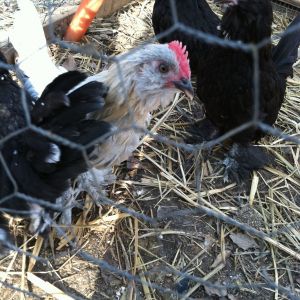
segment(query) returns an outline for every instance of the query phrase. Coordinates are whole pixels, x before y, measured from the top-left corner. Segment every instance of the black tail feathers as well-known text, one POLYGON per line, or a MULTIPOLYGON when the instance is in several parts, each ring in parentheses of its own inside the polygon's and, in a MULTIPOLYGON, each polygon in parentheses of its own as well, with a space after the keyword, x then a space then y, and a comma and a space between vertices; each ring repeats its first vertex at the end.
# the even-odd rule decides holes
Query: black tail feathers
MULTIPOLYGON (((59 76, 51 83, 46 88, 42 95, 36 102, 32 110, 32 117, 35 124, 60 136, 74 143, 85 146, 111 130, 111 125, 105 122, 89 119, 88 115, 94 112, 102 109, 108 89, 103 83, 94 81, 86 83, 70 93, 69 91, 85 80, 86 75, 76 71, 72 71, 59 76)), ((31 160, 31 164, 40 172, 47 173, 49 179, 51 172, 53 180, 54 174, 59 174, 62 181, 75 177, 82 172, 86 171, 87 167, 82 156, 81 151, 56 143, 50 142, 45 138, 36 134, 27 135, 27 144, 34 154, 34 159, 31 160), (54 154, 50 150, 55 150, 54 154)), ((94 147, 90 147, 86 153, 90 153, 94 147)))
POLYGON ((57 77, 46 87, 41 96, 42 98, 46 96, 48 94, 54 92, 62 92, 66 93, 81 82, 87 78, 87 74, 77 71, 70 71, 60 75, 57 77))
POLYGON ((56 128, 61 128, 67 126, 70 124, 76 124, 80 119, 85 119, 88 114, 101 110, 105 103, 103 99, 107 96, 108 88, 103 83, 94 81, 85 84, 73 91, 69 92, 79 84, 86 79, 86 75, 77 71, 71 71, 58 76, 55 80, 46 87, 40 98, 36 101, 31 114, 34 122, 39 124, 46 129, 51 128, 52 132, 56 128))
POLYGON ((291 30, 292 28, 296 28, 293 32, 284 35, 280 40, 276 47, 274 47, 272 55, 273 60, 276 64, 276 68, 279 74, 286 78, 289 76, 293 76, 293 65, 296 61, 298 56, 298 49, 300 42, 300 15, 299 13, 289 25, 286 30, 291 30))
POLYGON ((250 179, 252 171, 260 169, 267 165, 270 165, 274 163, 274 158, 267 152, 262 148, 256 146, 250 145, 246 145, 234 144, 227 154, 225 159, 223 163, 225 167, 224 182, 233 181, 238 183, 242 183, 250 179))

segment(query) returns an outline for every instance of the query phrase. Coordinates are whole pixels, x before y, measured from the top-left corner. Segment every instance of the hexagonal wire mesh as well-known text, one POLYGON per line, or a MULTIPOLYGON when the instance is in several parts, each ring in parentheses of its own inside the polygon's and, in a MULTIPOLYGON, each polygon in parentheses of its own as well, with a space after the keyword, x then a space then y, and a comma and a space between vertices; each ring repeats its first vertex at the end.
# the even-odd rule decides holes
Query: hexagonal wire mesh
MULTIPOLYGON (((92 142, 97 145, 108 136, 132 130, 143 134, 143 142, 135 155, 139 158, 117 169, 118 181, 106 191, 110 196, 102 195, 96 199, 80 194, 77 198, 85 198, 80 210, 73 218, 73 224, 68 227, 60 225, 52 218, 45 220, 53 226, 53 231, 49 237, 52 253, 39 250, 41 238, 34 242, 24 231, 25 240, 15 245, 7 241, 7 246, 13 251, 2 260, 1 281, 4 296, 10 290, 24 297, 44 299, 46 293, 58 299, 104 299, 124 297, 150 299, 192 299, 206 295, 240 299, 256 295, 262 299, 272 298, 275 294, 276 299, 299 299, 300 270, 299 259, 300 240, 299 235, 299 174, 299 72, 289 81, 286 99, 277 125, 272 127, 259 121, 259 69, 258 50, 268 44, 270 40, 264 40, 256 46, 219 38, 193 29, 178 22, 174 1, 170 0, 174 21, 171 31, 179 30, 211 45, 219 45, 252 53, 253 61, 253 119, 211 141, 195 145, 184 143, 177 135, 182 136, 183 117, 186 113, 193 117, 193 109, 199 109, 186 99, 177 95, 170 107, 154 113, 150 129, 146 129, 134 120, 124 127, 92 142), (203 151, 222 144, 235 134, 252 126, 257 126, 272 136, 262 142, 278 159, 278 169, 269 167, 265 172, 270 175, 256 173, 253 178, 250 192, 241 192, 235 184, 219 185, 220 169, 214 157, 203 163, 201 157, 203 151), (104 282, 99 281, 97 292, 90 294, 82 291, 80 286, 64 285, 65 278, 61 278, 60 271, 74 257, 78 258, 76 264, 85 263, 96 268, 104 282), (85 247, 89 239, 95 239, 91 233, 98 230, 104 237, 113 225, 122 231, 100 241, 116 250, 111 252, 96 242, 92 247, 100 247, 102 255, 85 247), (33 265, 45 282, 40 283, 32 272, 33 265), (59 258, 61 249, 69 249, 71 257, 65 252, 66 260, 59 258), (25 282, 25 277, 40 289, 30 288, 25 282), (247 220, 248 215, 259 220, 257 225, 247 220), (177 247, 173 252, 169 249, 168 243, 177 247), (114 278, 118 281, 115 285, 107 284, 114 278), (246 209, 246 219, 239 212, 246 209), (229 273, 232 267, 239 270, 235 273, 229 273), (190 253, 186 247, 185 242, 190 245, 190 253), (151 165, 151 171, 147 170, 147 163, 151 165), (242 241, 233 240, 239 235, 242 241), (250 241, 253 247, 244 246, 250 241), (141 167, 143 159, 148 162, 141 167), (25 264, 29 258, 29 267, 25 264), (191 218, 195 223, 189 224, 191 218), (251 248, 255 251, 246 251, 251 248)), ((118 75, 124 94, 128 95, 120 60, 126 59, 126 55, 119 57, 102 55, 118 53, 121 48, 131 48, 132 42, 125 32, 130 26, 104 20, 94 21, 84 45, 68 43, 54 36, 54 28, 50 26, 52 38, 52 53, 62 60, 72 55, 80 69, 97 73, 109 60, 118 66, 118 75), (105 48, 97 38, 97 34, 107 42, 114 38, 123 45, 115 45, 105 48)), ((90 145, 84 147, 37 126, 32 123, 24 90, 21 97, 26 121, 25 127, 1 137, 1 145, 29 129, 56 142, 81 151, 86 163, 91 166, 86 150, 90 145)), ((20 193, 10 170, 9 164, 1 153, 0 158, 2 166, 14 187, 14 193, 1 199, 1 204, 15 196, 31 203, 60 212, 66 209, 65 205, 55 204, 20 193)), ((133 29, 137 18, 143 16, 142 24, 150 27, 149 14, 153 1, 136 1, 137 10, 128 7, 124 14, 114 14, 113 19, 130 19, 130 13, 134 14, 133 29)), ((37 1, 36 5, 43 11, 52 14, 55 9, 70 1, 37 1)), ((143 45, 154 41, 153 33, 143 29, 147 38, 140 34, 138 44, 129 53, 139 50, 143 45)), ((275 31, 279 33, 280 21, 286 26, 286 20, 275 14, 275 31)), ((22 211, 2 208, 2 212, 22 215, 22 211)), ((1 6, 7 6, 7 17, 15 10, 8 11, 12 4, 4 1, 1 6)), ((16 67, 1 63, 0 67, 15 71, 16 67)), ((91 169, 93 179, 97 183, 97 174, 91 169)), ((76 275, 77 267, 73 266, 72 276, 76 275)), ((284 33, 286 35, 296 30, 299 26, 284 33)), ((127 110, 134 116, 130 103, 127 110)), ((161 33, 160 37, 166 36, 170 31, 161 33)), ((99 186, 99 191, 106 188, 99 186)))

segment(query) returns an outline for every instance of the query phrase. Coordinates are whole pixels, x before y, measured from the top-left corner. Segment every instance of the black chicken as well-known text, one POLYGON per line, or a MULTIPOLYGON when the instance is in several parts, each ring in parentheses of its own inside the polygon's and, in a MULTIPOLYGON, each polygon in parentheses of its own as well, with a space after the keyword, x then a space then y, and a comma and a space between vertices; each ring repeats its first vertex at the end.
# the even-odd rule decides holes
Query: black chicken
MULTIPOLYGON (((241 50, 210 44, 204 52, 203 47, 195 48, 193 39, 185 41, 190 57, 194 57, 197 62, 193 68, 197 77, 197 95, 204 104, 207 118, 191 130, 194 140, 201 141, 214 138, 252 120, 254 115, 254 66, 252 53, 241 50)), ((300 28, 291 34, 284 36, 273 50, 270 42, 258 50, 259 66, 259 110, 258 119, 270 125, 274 124, 284 98, 287 77, 293 74, 293 65, 297 58, 297 51, 300 41, 300 28)), ((218 0, 214 2, 227 5, 217 35, 224 39, 256 44, 271 37, 271 28, 273 17, 272 7, 269 0, 218 0)), ((234 144, 224 162, 226 169, 226 177, 237 181, 244 180, 249 177, 251 170, 258 169, 271 161, 268 155, 258 147, 250 146, 250 142, 258 140, 266 134, 254 126, 233 136, 234 144)), ((204 24, 199 25, 197 29, 209 33, 213 33, 205 30, 211 24, 217 23, 211 14, 211 9, 206 4, 205 12, 189 8, 180 7, 177 11, 179 20, 190 27, 194 27, 194 19, 201 20, 204 24), (209 19, 201 17, 210 15, 209 19), (187 18, 191 15, 195 18, 187 18)), ((153 17, 153 25, 156 34, 162 32, 156 29, 166 30, 164 17, 160 16, 162 20, 153 17)), ((171 11, 168 1, 163 2, 156 0, 156 4, 160 3, 159 9, 171 18, 171 11)), ((288 28, 300 23, 300 19, 298 15, 288 28)), ((154 13, 158 16, 158 6, 154 6, 154 13)), ((181 1, 176 1, 177 8, 181 1)), ((197 3, 192 0, 188 3, 197 3)), ((167 38, 173 39, 169 34, 167 38)))
MULTIPOLYGON (((174 0, 174 2, 179 22, 193 29, 199 30, 206 33, 217 35, 220 21, 217 15, 213 12, 208 4, 205 0, 174 0)), ((183 31, 177 29, 166 36, 159 38, 159 43, 167 43, 174 40, 179 40, 186 46, 189 53, 189 56, 192 73, 195 73, 197 69, 197 65, 202 63, 203 54, 209 51, 210 46, 203 41, 196 38, 192 35, 187 34, 183 31)), ((156 0, 154 5, 152 19, 153 28, 156 35, 160 34, 169 29, 174 25, 174 21, 172 13, 170 0, 156 0)))
MULTIPOLYGON (((252 120, 254 116, 254 65, 252 53, 241 50, 218 46, 213 46, 205 59, 205 63, 197 71, 197 95, 204 104, 207 118, 217 127, 219 134, 223 134, 252 120)), ((293 74, 292 67, 297 58, 297 52, 300 41, 300 29, 282 38, 272 52, 272 46, 269 42, 258 50, 259 84, 259 97, 258 120, 270 125, 275 123, 284 98, 287 77, 293 74)), ((236 41, 255 44, 271 37, 271 28, 273 17, 271 2, 267 0, 219 0, 215 2, 229 4, 221 20, 220 37, 236 41)), ((235 143, 224 162, 226 169, 226 177, 237 181, 247 179, 253 170, 258 169, 271 162, 270 157, 260 148, 249 145, 253 141, 257 141, 266 134, 257 127, 253 126, 233 136, 232 139, 235 143)), ((297 16, 288 28, 300 23, 300 16, 297 16)))
MULTIPOLYGON (((102 109, 108 89, 100 82, 90 82, 72 92, 68 93, 71 89, 86 79, 86 75, 76 71, 66 73, 58 77, 48 85, 39 99, 35 101, 14 81, 6 68, 0 66, 0 119, 1 123, 0 136, 1 163, 0 170, 0 210, 15 216, 31 217, 31 231, 41 234, 45 233, 49 227, 47 222, 53 215, 55 208, 46 206, 39 202, 29 200, 42 200, 46 203, 55 204, 56 199, 69 188, 71 179, 76 177, 83 172, 87 171, 88 167, 82 155, 82 151, 53 140, 29 128, 23 106, 27 103, 32 124, 42 129, 49 131, 78 145, 87 145, 95 139, 108 133, 111 129, 111 125, 102 121, 88 119, 88 114, 102 109), (18 131, 18 135, 13 135, 18 131)), ((1 215, 0 243, 6 239, 7 232, 1 215)), ((5 59, 1 53, 0 58, 1 63, 6 63, 5 59)), ((87 154, 94 150, 93 145, 87 149, 87 154)))

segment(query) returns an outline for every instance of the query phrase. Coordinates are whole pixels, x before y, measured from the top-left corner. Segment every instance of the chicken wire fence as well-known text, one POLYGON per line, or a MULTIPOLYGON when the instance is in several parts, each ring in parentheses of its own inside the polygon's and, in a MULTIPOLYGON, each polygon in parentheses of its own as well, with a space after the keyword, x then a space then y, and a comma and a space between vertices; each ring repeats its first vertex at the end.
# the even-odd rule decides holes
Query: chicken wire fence
MULTIPOLYGON (((64 239, 73 256, 77 256, 93 265, 122 278, 123 283, 129 289, 135 287, 140 293, 136 292, 136 299, 160 299, 155 294, 158 290, 162 299, 195 299, 190 296, 200 287, 204 287, 219 291, 214 295, 225 296, 222 291, 227 290, 235 291, 239 290, 248 291, 268 290, 273 292, 276 298, 300 299, 300 290, 285 284, 279 284, 278 275, 271 274, 263 265, 257 272, 260 276, 260 281, 254 283, 249 280, 242 283, 224 283, 198 275, 184 267, 177 269, 171 264, 166 264, 150 270, 138 271, 127 262, 124 267, 116 266, 105 259, 101 259, 84 250, 77 242, 73 226, 63 227, 58 224, 54 218, 44 220, 52 225, 60 239, 64 239), (167 274, 177 281, 172 288, 149 279, 162 273, 167 274)), ((236 134, 248 128, 255 126, 267 133, 287 142, 291 145, 300 145, 299 131, 293 134, 287 134, 275 126, 270 126, 259 120, 259 65, 258 52, 260 48, 268 44, 271 40, 267 39, 255 45, 226 40, 193 29, 179 22, 177 16, 174 0, 165 0, 170 2, 174 21, 174 25, 167 31, 160 34, 158 38, 166 36, 175 30, 179 30, 209 44, 222 46, 241 50, 252 54, 253 60, 253 87, 254 91, 253 104, 253 116, 252 120, 211 141, 195 145, 179 142, 170 137, 144 128, 133 122, 126 128, 118 129, 96 140, 91 144, 98 144, 107 137, 120 132, 133 129, 151 138, 157 142, 167 145, 185 153, 192 153, 200 166, 201 152, 223 143, 236 134)), ((226 214, 212 206, 202 193, 201 177, 196 162, 195 173, 196 199, 192 200, 194 207, 168 212, 167 221, 199 215, 205 215, 215 220, 219 225, 226 224, 249 235, 267 243, 273 252, 275 248, 296 260, 300 260, 299 244, 293 248, 280 241, 280 236, 287 232, 291 233, 299 241, 300 222, 291 222, 286 226, 268 231, 258 229, 236 219, 228 213, 226 214)), ((152 233, 158 241, 164 239, 165 230, 162 226, 161 222, 166 219, 166 215, 156 216, 139 211, 138 206, 136 210, 114 200, 114 195, 107 197, 103 195, 95 201, 98 206, 106 206, 113 207, 121 213, 129 214, 135 222, 144 222, 152 229, 152 233)), ((22 96, 22 104, 27 126, 2 138, 0 142, 1 147, 6 142, 29 129, 54 141, 81 152, 88 166, 90 164, 86 150, 92 145, 82 146, 34 125, 31 121, 30 111, 23 91, 22 96)), ((119 66, 120 59, 125 59, 126 55, 120 58, 106 56, 88 45, 71 44, 54 36, 54 27, 50 25, 49 30, 51 42, 74 53, 79 53, 106 61, 112 61, 119 66)), ((27 201, 58 212, 63 212, 67 208, 59 204, 53 204, 41 199, 37 199, 20 193, 17 185, 2 154, 0 153, 1 164, 14 186, 14 193, 2 199, 1 203, 8 201, 15 196, 27 201)), ((15 245, 7 241, 3 241, 5 245, 15 253, 25 256, 43 265, 45 269, 52 270, 53 267, 48 258, 15 245)), ((30 298, 45 299, 41 294, 25 288, 5 279, 2 274, 1 285, 30 298)), ((68 1, 37 1, 41 8, 48 10, 50 18, 55 9, 68 1)), ((25 215, 29 212, 2 208, 3 213, 25 215)), ((73 299, 87 299, 88 297, 79 296, 65 290, 64 294, 73 299)), ((0 63, 0 67, 16 72, 18 67, 0 63)), ((155 42, 154 37, 129 51, 138 51, 144 44, 155 42)), ((136 260, 138 255, 137 248, 128 254, 131 260, 136 260)), ((285 32, 285 36, 299 29, 300 25, 285 32)), ((295 264, 294 274, 300 274, 299 265, 295 264)), ((115 294, 116 299, 122 299, 122 290, 115 294)), ((123 81, 122 69, 118 67, 119 79, 123 81)), ((62 299, 59 295, 52 291, 53 298, 62 299)), ((225 254, 220 261, 219 265, 225 263, 226 259, 225 254)), ((124 94, 129 93, 123 83, 124 94)), ((94 180, 97 183, 97 174, 93 174, 94 180)), ((257 256, 264 255, 264 251, 258 252, 257 256)), ((183 236, 191 234, 182 230, 183 236)), ((39 217, 48 218, 44 214, 39 217)), ((299 173, 299 167, 294 170, 299 173)), ((219 268, 215 269, 217 275, 219 268)), ((228 299, 238 299, 233 297, 228 299)))

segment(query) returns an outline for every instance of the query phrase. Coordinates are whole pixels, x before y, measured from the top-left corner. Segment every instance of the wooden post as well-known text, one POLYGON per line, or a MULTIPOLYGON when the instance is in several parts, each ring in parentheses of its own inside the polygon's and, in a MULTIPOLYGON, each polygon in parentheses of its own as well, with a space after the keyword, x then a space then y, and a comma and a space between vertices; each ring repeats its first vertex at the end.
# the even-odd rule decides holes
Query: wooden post
MULTIPOLYGON (((67 7, 62 7, 57 9, 55 13, 49 21, 49 19, 45 22, 44 27, 45 34, 48 41, 49 41, 49 29, 52 30, 53 28, 61 34, 64 33, 67 27, 75 13, 78 8, 74 6, 67 7), (51 27, 49 27, 49 22, 51 22, 51 27)), ((100 8, 98 12, 97 17, 106 17, 110 15, 119 9, 123 6, 129 3, 132 0, 103 0, 102 6, 100 8)), ((4 31, 0 31, 0 48, 6 57, 9 63, 14 63, 14 49, 11 47, 9 47, 9 43, 8 32, 4 31)))
MULTIPOLYGON (((45 36, 48 42, 51 41, 51 37, 49 33, 50 31, 53 32, 53 30, 60 35, 65 32, 66 29, 76 11, 77 6, 63 6, 65 7, 58 8, 52 16, 44 21, 43 26, 45 36)), ((11 64, 15 63, 15 51, 12 47, 9 42, 9 36, 8 31, 2 30, 4 31, 0 31, 0 49, 5 56, 9 63, 11 64)))
POLYGON ((300 8, 300 0, 279 0, 279 1, 290 5, 293 6, 300 8))
POLYGON ((97 17, 106 17, 112 14, 116 11, 118 10, 125 5, 131 2, 133 0, 105 0, 102 6, 97 15, 97 17))

